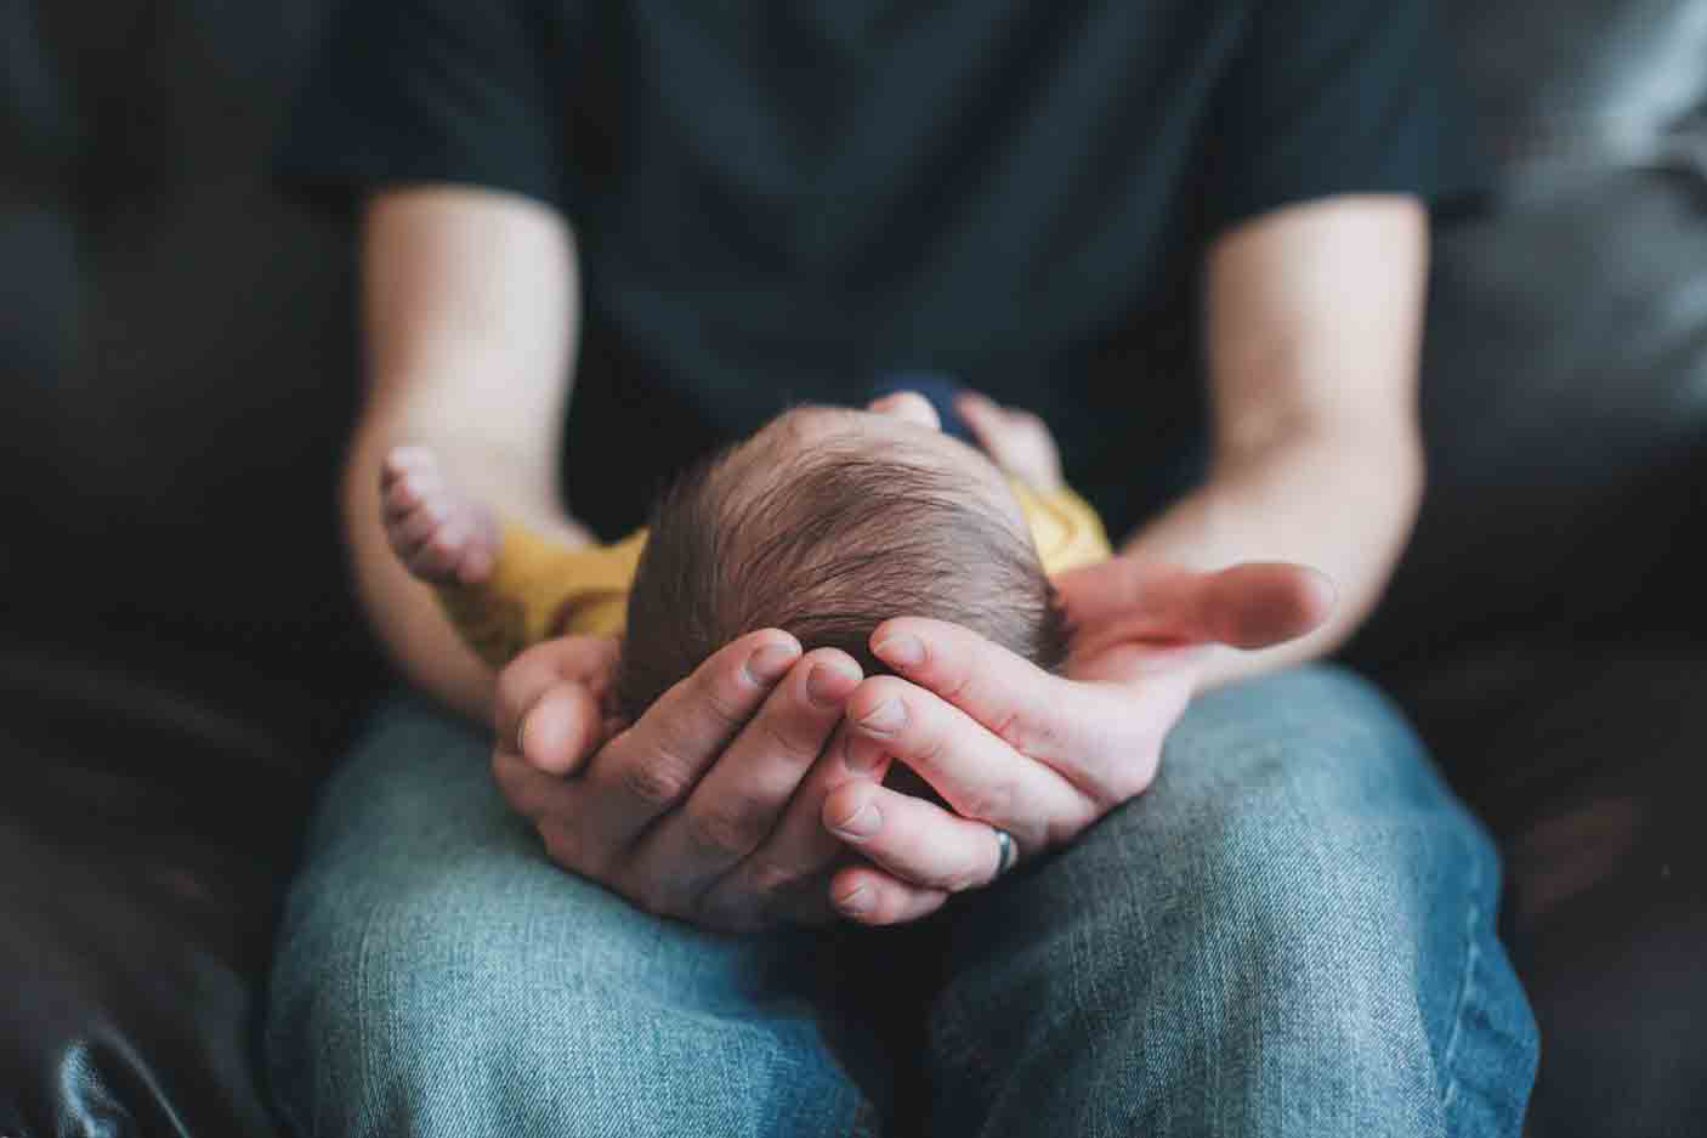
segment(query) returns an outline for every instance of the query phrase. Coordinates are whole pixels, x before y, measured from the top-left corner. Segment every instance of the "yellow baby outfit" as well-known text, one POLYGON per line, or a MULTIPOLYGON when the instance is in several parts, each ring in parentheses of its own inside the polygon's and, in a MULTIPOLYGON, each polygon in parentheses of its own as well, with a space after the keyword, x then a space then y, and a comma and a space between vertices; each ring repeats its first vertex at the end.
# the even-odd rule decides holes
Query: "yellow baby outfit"
MULTIPOLYGON (((504 525, 498 558, 492 575, 479 585, 448 584, 437 587, 440 603, 466 642, 487 662, 498 668, 529 646, 552 637, 570 634, 619 635, 626 624, 627 597, 647 535, 643 529, 613 545, 574 548, 546 539, 516 524, 504 525)), ((1110 558, 1112 550, 1099 517, 1084 500, 1067 488, 1042 493, 1014 479, 1011 483, 1047 574, 1052 575, 1110 558)))

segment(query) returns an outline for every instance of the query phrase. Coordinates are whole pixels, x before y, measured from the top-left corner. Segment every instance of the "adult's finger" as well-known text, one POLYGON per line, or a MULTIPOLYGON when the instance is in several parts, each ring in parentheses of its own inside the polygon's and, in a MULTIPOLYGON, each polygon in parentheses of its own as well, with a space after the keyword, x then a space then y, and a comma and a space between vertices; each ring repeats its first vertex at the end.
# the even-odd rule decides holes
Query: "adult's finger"
POLYGON ((597 805, 578 821, 589 844, 613 852, 629 847, 652 822, 681 803, 801 655, 800 643, 787 633, 772 629, 749 633, 716 652, 689 676, 667 691, 638 720, 607 743, 592 759, 584 775, 589 801, 597 805))
POLYGON ((998 873, 1002 852, 992 825, 957 816, 928 800, 862 781, 853 781, 829 795, 823 807, 823 825, 852 848, 893 875, 917 887, 956 893, 991 882, 998 873))
POLYGON ((977 392, 968 391, 960 393, 955 402, 955 408, 964 420, 981 448, 992 454, 999 446, 1002 439, 1003 428, 1007 426, 1007 411, 993 400, 977 392))
POLYGON ((627 870, 655 899, 665 894, 675 899, 664 906, 671 911, 695 911, 713 883, 759 846, 777 826, 788 805, 838 727, 846 700, 864 677, 858 663, 844 652, 829 648, 812 651, 797 661, 691 791, 682 805, 647 831, 635 848, 627 870))
POLYGON ((1218 643, 1249 650, 1270 647, 1307 634, 1324 624, 1336 601, 1336 588, 1326 575, 1305 566, 1288 563, 1243 563, 1215 572, 1202 572, 1119 557, 1063 574, 1055 581, 1071 621, 1078 628, 1092 630, 1098 644, 1124 639, 1183 644, 1218 643))
MULTIPOLYGON (((981 726, 1019 757, 1044 765, 1086 797, 1107 807, 1143 790, 1153 777, 1161 739, 1177 717, 1186 673, 1158 674, 1141 685, 1081 682, 1052 674, 958 624, 905 616, 884 622, 872 636, 872 652, 906 681, 928 690, 981 726)), ((962 810, 1020 835, 1027 832, 997 818, 962 810)), ((860 696, 850 703, 850 717, 865 708, 860 696)), ((961 805, 940 786, 936 788, 959 810, 961 805)), ((1027 803, 1033 815, 1049 802, 1027 803)))
POLYGON ((1021 754, 1055 766, 1091 750, 1137 740, 1110 738, 1110 732, 1129 720, 1108 715, 1108 692, 1056 676, 959 624, 925 618, 904 617, 888 620, 873 633, 872 653, 903 678, 940 696, 1021 754))
POLYGON ((524 651, 499 673, 494 700, 494 725, 498 749, 513 751, 541 770, 559 775, 571 772, 597 742, 602 729, 602 699, 614 673, 620 645, 614 638, 575 636, 545 642, 524 651))
POLYGON ((847 720, 849 734, 871 740, 923 778, 959 815, 997 825, 1013 834, 1023 851, 1037 850, 1082 827, 1094 814, 1088 797, 1048 764, 1019 751, 965 712, 931 692, 896 676, 881 676, 866 680, 848 701, 847 720))
POLYGON ((541 773, 558 778, 572 776, 596 750, 604 735, 604 716, 601 702, 586 684, 562 679, 543 691, 522 719, 516 731, 515 752, 541 773))
POLYGON ((900 391, 871 401, 866 408, 871 412, 895 416, 932 430, 941 430, 940 417, 933 404, 923 395, 914 391, 900 391))
POLYGON ((838 912, 850 919, 869 925, 894 925, 919 919, 942 907, 949 897, 948 892, 910 885, 874 867, 857 865, 840 871, 833 877, 830 886, 830 900, 838 912))
POLYGON ((790 800, 779 823, 759 847, 716 882, 703 898, 701 909, 720 923, 742 928, 776 916, 802 923, 817 923, 830 915, 828 885, 832 870, 848 855, 842 842, 824 828, 821 819, 825 798, 852 779, 880 783, 889 768, 890 758, 867 740, 852 748, 845 723, 837 727, 829 742, 790 800))
MULTIPOLYGON (((494 750, 492 757, 492 773, 501 793, 511 809, 534 825, 542 835, 553 820, 574 814, 574 800, 580 792, 578 784, 539 770, 514 751, 500 748, 494 750)), ((580 865, 569 865, 571 869, 582 869, 580 865)))

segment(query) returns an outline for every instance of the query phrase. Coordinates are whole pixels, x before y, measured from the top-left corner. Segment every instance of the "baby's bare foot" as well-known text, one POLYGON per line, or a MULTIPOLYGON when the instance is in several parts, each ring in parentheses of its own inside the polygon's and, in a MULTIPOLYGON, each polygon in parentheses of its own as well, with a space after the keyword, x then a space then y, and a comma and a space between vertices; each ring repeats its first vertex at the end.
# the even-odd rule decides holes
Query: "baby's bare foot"
POLYGON ((397 447, 386 456, 381 471, 382 514, 388 539, 397 556, 416 578, 435 584, 454 582, 476 584, 488 578, 495 565, 501 538, 494 511, 450 484, 431 452, 419 447, 397 447))

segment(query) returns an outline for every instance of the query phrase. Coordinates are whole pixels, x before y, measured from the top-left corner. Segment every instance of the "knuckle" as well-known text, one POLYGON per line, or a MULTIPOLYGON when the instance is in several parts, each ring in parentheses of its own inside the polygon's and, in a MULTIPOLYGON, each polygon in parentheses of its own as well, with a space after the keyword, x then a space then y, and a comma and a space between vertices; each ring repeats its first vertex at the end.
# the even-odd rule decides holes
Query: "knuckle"
POLYGON ((791 756, 817 755, 830 731, 815 733, 810 724, 791 712, 779 711, 772 713, 761 713, 753 724, 766 751, 791 756))
POLYGON ((980 821, 998 824, 1013 818, 1013 807, 1016 797, 1016 789, 1012 781, 1004 779, 988 783, 980 787, 964 801, 964 814, 980 821))
POLYGON ((643 803, 653 806, 667 806, 679 801, 689 788, 691 779, 679 763, 657 756, 648 761, 629 762, 621 768, 618 776, 619 784, 624 792, 643 803))
POLYGON ((748 709, 745 703, 731 685, 713 684, 707 691, 706 707, 716 721, 726 729, 737 729, 745 721, 748 709))
POLYGON ((941 769, 949 742, 939 725, 920 725, 905 732, 897 750, 904 749, 909 760, 918 767, 930 770, 941 769))
POLYGON ((1119 771, 1108 783, 1105 794, 1110 806, 1119 805, 1147 791, 1154 781, 1157 772, 1155 764, 1147 762, 1132 765, 1132 769, 1119 771))
POLYGON ((747 705, 742 696, 741 664, 737 661, 719 662, 696 673, 695 688, 702 707, 725 729, 737 728, 747 717, 747 705))
POLYGON ((1004 711, 1000 718, 991 727, 992 733, 1000 740, 1014 750, 1022 754, 1032 755, 1028 745, 1033 733, 1030 729, 1025 717, 1020 710, 1011 708, 1004 711))
POLYGON ((756 843, 758 834, 753 810, 744 806, 726 807, 691 809, 685 812, 684 820, 693 841, 701 847, 728 853, 743 853, 756 843))
POLYGON ((888 700, 902 698, 911 686, 908 682, 896 676, 879 674, 866 679, 856 693, 862 699, 862 706, 868 709, 888 700))
POLYGON ((1137 730, 1118 736, 1116 742, 1103 753, 1102 761, 1083 764, 1087 777, 1079 781, 1103 807, 1112 808, 1148 790, 1158 774, 1163 740, 1150 730, 1137 730))
POLYGON ((972 692, 975 681, 974 670, 964 653, 952 652, 946 660, 939 664, 937 673, 933 677, 937 694, 949 703, 961 706, 972 692))
POLYGON ((767 895, 792 892, 803 882, 807 874, 797 866, 768 859, 756 863, 749 872, 749 878, 755 891, 767 895))

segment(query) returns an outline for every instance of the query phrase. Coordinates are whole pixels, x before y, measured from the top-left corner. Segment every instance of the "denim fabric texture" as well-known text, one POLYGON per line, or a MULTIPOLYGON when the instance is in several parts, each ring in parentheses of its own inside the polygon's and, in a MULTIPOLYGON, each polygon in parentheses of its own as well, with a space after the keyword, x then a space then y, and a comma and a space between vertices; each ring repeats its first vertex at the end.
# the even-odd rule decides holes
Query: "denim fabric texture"
POLYGON ((1311 666, 1201 696, 1170 738, 1157 784, 1068 847, 960 900, 914 933, 792 932, 736 939, 642 914, 605 890, 555 869, 491 784, 484 736, 405 696, 388 703, 325 793, 281 933, 267 1036, 274 1092, 298 1136, 837 1135, 875 1133, 891 1102, 869 991, 850 998, 846 971, 830 963, 857 951, 872 976, 940 975, 931 985, 894 983, 895 1012, 920 1024, 917 1060, 931 1104, 910 1127, 941 1135, 1518 1136, 1538 1045, 1532 1017, 1495 932, 1500 864, 1487 835, 1446 789, 1411 732, 1379 693, 1345 670, 1311 666), (915 960, 921 944, 941 947, 936 961, 915 960))

